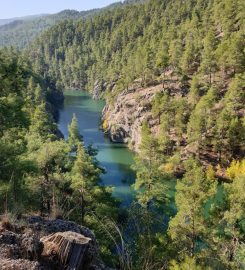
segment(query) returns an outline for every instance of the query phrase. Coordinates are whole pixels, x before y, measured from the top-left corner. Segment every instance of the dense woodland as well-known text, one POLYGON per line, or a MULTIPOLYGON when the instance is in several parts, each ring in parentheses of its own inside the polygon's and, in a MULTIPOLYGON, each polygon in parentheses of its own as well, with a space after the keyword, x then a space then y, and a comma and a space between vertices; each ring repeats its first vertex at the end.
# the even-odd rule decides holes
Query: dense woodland
POLYGON ((151 1, 132 1, 125 5, 106 10, 84 20, 65 20, 51 27, 33 42, 30 47, 21 54, 13 49, 3 49, 0 54, 0 188, 1 212, 12 212, 15 216, 28 213, 38 213, 49 216, 71 219, 94 230, 100 244, 103 258, 112 266, 122 269, 142 269, 146 270, 171 269, 243 269, 245 265, 245 161, 244 157, 245 133, 244 105, 245 101, 244 0, 199 0, 151 1), (162 83, 163 91, 156 95, 151 104, 152 115, 159 121, 160 133, 154 134, 147 122, 142 124, 142 141, 135 160, 136 181, 134 185, 136 197, 130 209, 123 210, 111 195, 111 190, 100 185, 100 175, 103 171, 96 160, 96 150, 91 146, 85 149, 75 115, 69 127, 69 139, 65 141, 58 130, 54 120, 55 98, 61 94, 60 89, 86 89, 92 92, 96 82, 105 85, 102 95, 108 103, 113 103, 117 95, 123 91, 132 89, 136 81, 143 87, 162 83), (178 96, 167 86, 178 82, 178 96))
POLYGON ((158 117, 162 127, 161 146, 168 155, 173 156, 173 144, 170 137, 171 131, 177 135, 175 146, 188 143, 191 147, 190 151, 202 156, 208 152, 221 162, 229 161, 236 156, 241 156, 241 148, 244 138, 243 122, 244 84, 244 10, 243 1, 151 1, 144 4, 126 5, 125 7, 107 11, 86 21, 73 22, 69 20, 51 28, 32 45, 31 52, 35 70, 40 71, 45 78, 55 78, 57 88, 85 88, 92 90, 95 83, 104 82, 108 85, 106 94, 108 102, 113 102, 113 97, 123 90, 129 87, 136 78, 144 86, 155 83, 181 82, 182 98, 172 98, 171 93, 158 95, 152 105, 153 113, 158 117), (111 85, 116 83, 116 87, 111 91, 111 85), (231 106, 232 101, 237 106, 231 106), (171 105, 166 108, 165 104, 171 105))
POLYGON ((102 9, 96 9, 85 11, 80 12, 75 10, 64 10, 56 14, 48 15, 43 15, 29 16, 21 18, 15 18, 7 20, 0 20, 0 47, 10 46, 14 46, 22 49, 27 47, 36 38, 43 32, 51 26, 65 20, 71 20, 76 21, 83 18, 84 19, 88 17, 92 16, 98 13, 104 9, 111 9, 122 4, 121 2, 114 4, 110 5, 102 9))
MULTIPOLYGON (((0 119, 1 123, 0 130, 0 177, 1 181, 0 190, 0 213, 11 213, 17 216, 22 213, 39 213, 44 216, 59 217, 75 220, 92 228, 98 227, 98 221, 108 214, 115 220, 117 216, 117 202, 112 198, 110 189, 99 185, 99 177, 102 171, 99 167, 95 158, 96 151, 92 147, 84 148, 82 137, 78 131, 77 121, 74 115, 69 128, 69 137, 67 141, 63 140, 52 115, 54 105, 49 102, 54 100, 50 91, 55 92, 57 90, 49 88, 41 77, 33 72, 29 63, 11 49, 0 52, 0 69, 1 79, 0 86, 1 90, 0 101, 0 119)), ((108 245, 103 248, 106 255, 108 245)))

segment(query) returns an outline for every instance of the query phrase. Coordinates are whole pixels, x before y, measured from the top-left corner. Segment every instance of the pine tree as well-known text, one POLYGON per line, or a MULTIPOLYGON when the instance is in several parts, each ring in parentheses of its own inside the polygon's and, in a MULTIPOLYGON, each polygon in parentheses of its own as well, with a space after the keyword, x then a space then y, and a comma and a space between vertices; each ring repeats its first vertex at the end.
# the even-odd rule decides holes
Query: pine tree
POLYGON ((49 138, 55 137, 54 134, 55 128, 56 130, 56 125, 53 120, 52 117, 52 115, 47 111, 45 102, 43 101, 41 104, 36 107, 33 114, 31 118, 31 121, 30 132, 40 136, 45 139, 51 137, 49 138))
POLYGON ((30 158, 36 161, 38 172, 38 177, 33 179, 30 175, 29 182, 28 180, 30 189, 34 190, 34 193, 37 198, 36 198, 41 214, 50 214, 56 206, 57 208, 58 200, 56 194, 59 193, 59 187, 61 183, 66 180, 64 174, 70 162, 70 158, 68 154, 69 150, 66 144, 63 140, 57 141, 53 141, 47 140, 40 145, 38 149, 29 154, 30 158))
POLYGON ((170 43, 169 48, 170 62, 174 69, 177 69, 179 66, 179 62, 181 57, 182 51, 183 49, 181 45, 181 41, 178 39, 174 40, 173 39, 170 43))
POLYGON ((211 251, 224 266, 227 269, 240 269, 244 262, 244 242, 243 244, 245 221, 244 217, 245 215, 245 198, 244 194, 245 182, 245 160, 240 161, 233 161, 228 168, 226 172, 231 182, 223 184, 221 189, 223 192, 222 200, 220 200, 212 207, 212 211, 209 220, 209 224, 210 228, 207 239, 209 246, 211 247, 211 251))
POLYGON ((81 135, 80 135, 78 123, 77 119, 75 114, 73 114, 73 117, 71 123, 68 127, 68 132, 69 132, 68 136, 68 140, 67 141, 70 147, 72 152, 76 151, 77 147, 82 141, 83 139, 81 135))
POLYGON ((197 76, 193 76, 192 80, 191 81, 190 90, 188 94, 188 101, 192 106, 193 107, 197 104, 200 98, 200 91, 199 78, 197 76))
POLYGON ((93 190, 97 184, 99 178, 100 170, 94 166, 92 158, 87 154, 81 142, 77 144, 77 153, 75 161, 71 172, 72 176, 72 185, 71 185, 74 190, 74 198, 78 197, 78 199, 81 211, 81 221, 84 225, 84 220, 86 213, 86 207, 90 205, 93 198, 93 190))
POLYGON ((215 73, 216 69, 216 61, 215 57, 216 43, 215 35, 213 30, 209 30, 204 40, 204 48, 202 56, 201 70, 203 70, 204 74, 210 75, 209 76, 209 83, 211 86, 212 82, 212 75, 215 73))
POLYGON ((223 155, 225 154, 225 161, 229 160, 231 156, 238 154, 240 152, 245 141, 244 132, 244 126, 243 119, 240 115, 241 110, 245 99, 243 88, 244 77, 236 76, 231 83, 227 92, 222 102, 223 108, 220 112, 217 118, 216 125, 214 145, 214 149, 219 152, 219 160, 222 160, 223 155))
POLYGON ((161 172, 159 168, 161 161, 159 158, 160 156, 157 155, 158 151, 158 143, 157 139, 152 136, 148 126, 145 122, 142 127, 142 137, 139 155, 135 159, 136 162, 134 167, 136 170, 136 181, 134 187, 137 192, 137 198, 140 204, 144 207, 149 208, 151 203, 158 203, 166 200, 166 195, 165 197, 164 190, 166 189, 164 181, 164 177, 161 172))
POLYGON ((189 38, 186 42, 185 49, 180 61, 180 65, 182 70, 184 73, 185 74, 189 74, 191 71, 193 67, 193 65, 195 58, 195 50, 193 42, 193 40, 189 38))
POLYGON ((195 148, 195 152, 200 158, 201 151, 206 149, 205 148, 205 143, 207 142, 206 137, 207 139, 209 129, 214 125, 214 115, 212 111, 211 112, 212 107, 215 102, 216 98, 216 89, 212 88, 210 88, 207 93, 207 94, 202 97, 197 104, 195 108, 192 112, 187 127, 188 143, 190 143, 193 147, 193 151, 195 148))
POLYGON ((175 200, 177 208, 177 212, 176 216, 172 218, 169 224, 169 234, 174 242, 182 257, 183 256, 187 256, 194 257, 197 251, 198 241, 204 240, 202 236, 205 230, 203 207, 208 200, 216 193, 216 184, 213 178, 206 177, 202 169, 194 159, 189 159, 186 163, 186 172, 183 179, 177 181, 175 200))

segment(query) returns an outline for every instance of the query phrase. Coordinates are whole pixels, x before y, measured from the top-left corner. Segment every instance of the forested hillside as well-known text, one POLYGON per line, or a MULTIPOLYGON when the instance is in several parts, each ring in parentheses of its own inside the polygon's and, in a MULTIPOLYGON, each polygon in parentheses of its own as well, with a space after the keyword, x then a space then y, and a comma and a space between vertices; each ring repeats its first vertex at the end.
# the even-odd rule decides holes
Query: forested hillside
POLYGON ((33 15, 21 17, 18 17, 6 19, 0 19, 0 26, 1 26, 11 23, 11 22, 20 20, 23 21, 27 20, 31 20, 38 17, 44 16, 46 14, 41 14, 39 15, 33 15))
MULTIPOLYGON (((99 220, 109 215, 112 219, 117 219, 117 201, 111 197, 111 189, 101 186, 99 182, 102 171, 99 167, 95 158, 96 151, 92 147, 84 148, 82 137, 79 133, 75 115, 69 127, 69 137, 66 142, 58 130, 52 114, 55 100, 60 97, 59 91, 54 88, 51 83, 46 81, 39 75, 34 73, 29 62, 11 49, 5 49, 0 52, 0 131, 0 213, 10 214, 14 216, 19 216, 24 213, 36 213, 54 218, 61 217, 77 221, 83 225, 87 225, 97 231, 97 238, 100 242, 99 220)), ((101 246, 106 257, 109 253, 111 244, 105 238, 101 238, 101 246)))
POLYGON ((166 67, 171 67, 174 71, 186 76, 204 75, 207 81, 213 83, 213 75, 217 74, 217 79, 225 79, 228 75, 232 76, 240 72, 244 61, 243 56, 244 12, 243 1, 232 1, 159 1, 155 0, 146 4, 131 5, 102 13, 88 20, 75 23, 68 21, 53 27, 38 39, 33 46, 34 56, 38 56, 36 66, 41 67, 46 64, 45 73, 56 77, 59 84, 65 87, 79 86, 84 87, 89 79, 89 86, 97 79, 102 79, 106 81, 119 80, 124 87, 138 77, 142 78, 144 83, 161 74, 166 67))
POLYGON ((243 163, 245 139, 244 112, 245 93, 244 88, 244 1, 238 0, 190 1, 165 1, 153 0, 118 8, 112 11, 103 12, 85 21, 66 22, 53 26, 32 44, 30 56, 34 64, 34 69, 46 77, 54 78, 57 87, 65 89, 86 89, 97 97, 102 96, 106 98, 108 107, 103 116, 103 127, 115 141, 121 141, 125 138, 138 153, 135 166, 137 177, 134 187, 137 193, 137 202, 143 207, 139 214, 137 209, 131 209, 142 229, 133 235, 134 243, 128 244, 137 259, 132 262, 136 269, 183 269, 191 264, 193 269, 239 269, 243 263, 241 259, 244 248, 242 240, 244 236, 244 172, 243 163), (175 203, 177 214, 174 213, 170 189, 175 177, 179 179, 176 186, 175 203), (163 229, 159 224, 167 211, 171 211, 167 215, 171 217, 170 221, 163 229), (141 137, 134 142, 134 134, 141 137), (138 123, 136 130, 134 123, 138 123))
POLYGON ((17 215, 33 212, 48 216, 61 216, 87 226, 94 230, 100 244, 103 257, 112 267, 125 270, 157 270, 161 269, 180 270, 184 269, 197 270, 207 269, 236 270, 245 268, 244 254, 245 250, 245 162, 244 158, 245 134, 245 53, 244 49, 245 15, 244 0, 150 0, 146 1, 129 1, 112 9, 102 11, 84 20, 65 20, 51 27, 38 37, 22 55, 7 48, 0 53, 0 203, 1 212, 10 212, 17 215), (96 96, 105 98, 107 103, 103 116, 103 127, 113 141, 127 141, 131 147, 137 151, 134 167, 137 179, 133 186, 137 197, 127 210, 117 209, 118 203, 111 195, 111 189, 100 185, 100 175, 102 171, 96 159, 96 151, 91 146, 85 149, 75 115, 69 126, 69 138, 65 141, 62 137, 53 118, 56 98, 61 96, 61 89, 86 89, 96 96))
POLYGON ((0 20, 0 47, 9 46, 14 46, 22 49, 26 47, 37 37, 46 29, 53 25, 65 20, 71 20, 75 21, 79 19, 84 19, 90 16, 94 15, 98 13, 104 9, 112 9, 116 6, 120 6, 121 4, 120 2, 115 4, 109 5, 108 7, 100 9, 95 9, 86 11, 66 10, 60 12, 56 14, 48 15, 43 15, 31 16, 22 18, 10 19, 8 24, 5 22, 9 20, 2 21, 3 25, 2 26, 0 20))
MULTIPOLYGON (((160 92, 148 107, 152 107, 152 118, 159 119, 155 132, 161 142, 161 150, 167 157, 178 159, 187 157, 190 153, 213 163, 227 166, 227 162, 244 154, 243 108, 244 100, 244 13, 244 1, 159 1, 155 0, 142 4, 131 5, 100 13, 99 15, 85 21, 73 22, 63 22, 53 27, 44 34, 32 45, 31 54, 35 69, 41 72, 44 77, 50 77, 55 79, 57 87, 65 89, 75 88, 86 89, 92 92, 95 88, 101 91, 107 90, 104 94, 107 98, 108 103, 113 103, 114 98, 122 91, 126 89, 134 89, 137 95, 137 88, 163 84, 160 92)), ((112 130, 112 124, 124 126, 119 123, 109 123, 108 131, 112 130)))

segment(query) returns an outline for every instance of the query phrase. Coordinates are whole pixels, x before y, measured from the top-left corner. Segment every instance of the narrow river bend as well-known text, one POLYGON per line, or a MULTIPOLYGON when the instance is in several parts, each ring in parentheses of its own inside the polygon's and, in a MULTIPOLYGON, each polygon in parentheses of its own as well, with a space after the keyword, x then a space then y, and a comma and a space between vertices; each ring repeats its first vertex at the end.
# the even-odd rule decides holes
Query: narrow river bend
POLYGON ((80 133, 83 135, 85 146, 91 144, 98 149, 98 153, 97 158, 101 166, 106 169, 106 174, 101 175, 102 184, 113 187, 113 196, 120 199, 122 202, 122 206, 128 206, 131 202, 133 198, 133 191, 131 187, 135 180, 135 175, 131 168, 133 161, 133 154, 124 144, 115 144, 110 141, 99 128, 101 113, 104 106, 105 102, 101 100, 93 100, 87 91, 67 91, 65 94, 64 106, 60 109, 58 127, 67 139, 68 133, 68 125, 71 121, 74 112, 78 121, 80 133))

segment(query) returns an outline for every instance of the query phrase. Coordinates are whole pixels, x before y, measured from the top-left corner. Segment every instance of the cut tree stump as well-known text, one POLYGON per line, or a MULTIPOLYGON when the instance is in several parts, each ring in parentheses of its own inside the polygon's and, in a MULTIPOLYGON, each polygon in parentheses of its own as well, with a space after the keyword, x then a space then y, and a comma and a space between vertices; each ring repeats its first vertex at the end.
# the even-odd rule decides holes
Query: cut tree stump
POLYGON ((58 263, 65 269, 70 270, 84 270, 84 267, 88 259, 86 255, 91 239, 84 236, 80 234, 73 232, 70 231, 66 232, 61 232, 55 233, 41 239, 44 245, 42 256, 54 256, 58 259, 58 263))

